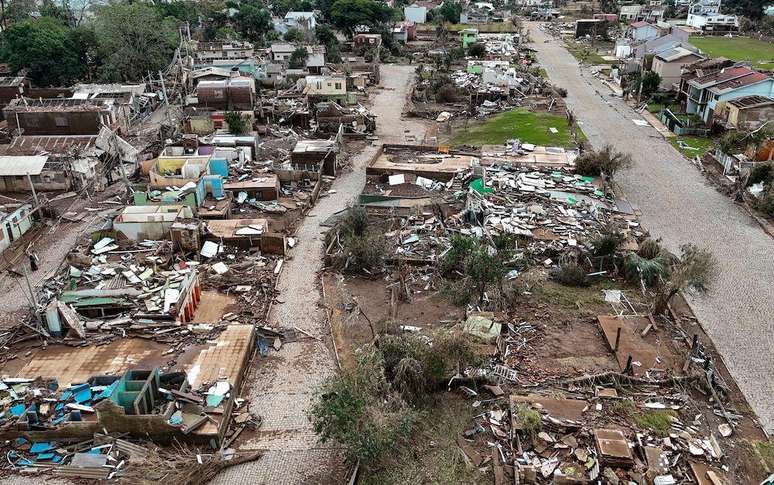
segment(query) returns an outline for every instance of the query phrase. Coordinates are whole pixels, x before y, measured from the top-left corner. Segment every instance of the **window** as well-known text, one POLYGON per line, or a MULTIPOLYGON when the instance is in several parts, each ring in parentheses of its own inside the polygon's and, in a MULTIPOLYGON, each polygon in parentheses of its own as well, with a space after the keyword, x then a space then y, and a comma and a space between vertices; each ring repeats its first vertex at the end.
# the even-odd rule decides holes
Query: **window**
POLYGON ((55 125, 58 127, 68 127, 69 125, 69 121, 66 117, 62 116, 55 116, 55 125))

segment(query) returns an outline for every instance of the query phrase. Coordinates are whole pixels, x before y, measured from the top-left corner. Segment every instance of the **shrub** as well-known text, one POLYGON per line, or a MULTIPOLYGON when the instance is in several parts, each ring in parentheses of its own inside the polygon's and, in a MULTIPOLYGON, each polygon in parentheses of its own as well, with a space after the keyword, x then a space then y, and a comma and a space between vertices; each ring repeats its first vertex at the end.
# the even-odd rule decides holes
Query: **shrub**
POLYGON ((244 134, 250 129, 248 117, 242 116, 239 112, 228 111, 224 113, 224 120, 227 124, 229 128, 229 132, 233 134, 244 134))
POLYGON ((359 236, 364 235, 369 225, 369 220, 366 208, 361 206, 357 206, 349 209, 340 223, 341 232, 347 235, 351 234, 359 236))
POLYGON ((763 182, 770 184, 774 183, 774 164, 770 163, 763 163, 755 166, 751 171, 747 181, 748 186, 763 182))
POLYGON ((417 403, 424 399, 426 392, 426 376, 425 376, 422 363, 416 359, 407 357, 400 360, 396 369, 393 384, 395 388, 407 402, 417 403))
POLYGON ((587 151, 579 155, 575 160, 575 171, 581 175, 592 176, 599 176, 601 173, 601 166, 594 151, 587 151))
POLYGON ((450 300, 455 306, 465 306, 472 302, 474 294, 472 285, 469 279, 465 278, 457 280, 445 280, 440 290, 440 293, 450 300))
POLYGON ((350 234, 343 242, 346 259, 345 268, 356 271, 369 270, 380 267, 383 265, 387 250, 386 240, 383 235, 371 230, 362 235, 350 234))
POLYGON ((588 285, 587 273, 581 266, 573 262, 561 263, 558 269, 553 274, 554 279, 564 286, 581 287, 588 285))
POLYGON ((627 256, 624 261, 624 269, 626 276, 629 281, 637 283, 641 280, 648 287, 654 287, 668 275, 669 262, 668 259, 659 253, 652 257, 644 257, 639 254, 632 253, 627 256))
POLYGON ((457 90, 455 86, 451 84, 445 84, 439 88, 436 92, 436 101, 442 103, 449 103, 457 101, 457 90))
POLYGON ((480 245, 472 251, 465 262, 465 270, 466 274, 472 281, 478 291, 479 301, 483 300, 487 285, 501 281, 505 274, 505 267, 500 259, 496 254, 494 250, 491 253, 488 246, 480 245))
POLYGON ((769 216, 774 216, 774 188, 769 187, 765 192, 761 194, 755 203, 755 208, 761 212, 769 216))
POLYGON ((619 171, 629 167, 634 164, 631 155, 616 151, 613 146, 608 144, 598 151, 589 151, 585 152, 575 159, 576 173, 588 176, 597 176, 603 174, 609 179, 613 179, 619 171))
POLYGON ((468 46, 468 55, 472 57, 479 58, 486 56, 486 46, 482 43, 473 43, 468 46))
POLYGON ((595 256, 606 256, 614 254, 624 239, 623 235, 616 231, 606 231, 593 239, 592 244, 595 256))
POLYGON ((477 242, 472 238, 457 234, 453 234, 450 241, 450 245, 449 249, 440 261, 440 269, 442 274, 449 274, 456 270, 462 270, 464 261, 476 246, 477 242))
POLYGON ((653 259, 662 254, 663 250, 660 245, 659 242, 651 238, 646 238, 640 245, 638 251, 638 255, 644 258, 653 259))
POLYGON ((323 443, 333 439, 343 446, 349 460, 354 461, 360 460, 366 466, 376 463, 398 443, 407 437, 417 417, 417 412, 398 396, 391 393, 384 377, 383 361, 380 352, 373 347, 369 346, 358 351, 354 368, 329 377, 317 391, 308 413, 313 428, 323 443))

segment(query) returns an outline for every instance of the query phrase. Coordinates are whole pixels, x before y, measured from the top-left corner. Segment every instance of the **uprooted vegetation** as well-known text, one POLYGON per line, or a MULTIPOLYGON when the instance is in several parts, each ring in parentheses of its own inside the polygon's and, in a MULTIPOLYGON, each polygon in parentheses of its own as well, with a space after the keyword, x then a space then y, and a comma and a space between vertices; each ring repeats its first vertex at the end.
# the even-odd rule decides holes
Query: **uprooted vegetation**
POLYGON ((365 208, 357 206, 349 209, 339 223, 326 236, 326 247, 330 249, 335 246, 339 249, 331 257, 333 267, 342 271, 372 273, 380 270, 383 264, 386 253, 386 241, 382 232, 372 225, 365 208))
POLYGON ((340 374, 331 377, 322 385, 308 414, 315 430, 323 442, 334 440, 343 446, 349 460, 358 462, 370 469, 378 469, 390 458, 390 454, 408 440, 416 423, 425 412, 432 392, 446 385, 449 378, 477 360, 476 356, 468 340, 457 333, 448 332, 440 334, 429 343, 425 339, 404 335, 383 335, 375 343, 364 346, 356 351, 354 367, 343 370, 340 374))

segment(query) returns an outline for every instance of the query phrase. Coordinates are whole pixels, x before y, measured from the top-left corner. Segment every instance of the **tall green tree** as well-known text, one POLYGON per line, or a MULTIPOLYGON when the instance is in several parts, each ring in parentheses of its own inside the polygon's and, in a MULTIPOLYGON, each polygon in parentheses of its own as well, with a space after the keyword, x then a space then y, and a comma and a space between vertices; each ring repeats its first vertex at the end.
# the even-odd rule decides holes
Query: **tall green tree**
POLYGON ((331 7, 329 15, 333 25, 351 35, 356 27, 363 25, 371 27, 387 23, 395 18, 395 11, 384 3, 372 0, 336 0, 331 7))
POLYGON ((65 25, 58 19, 43 17, 37 20, 25 20, 12 24, 2 35, 2 49, 0 53, 3 60, 8 63, 11 69, 15 72, 25 68, 29 70, 28 74, 33 83, 39 86, 63 86, 70 85, 84 75, 85 67, 80 57, 81 49, 74 31, 65 25))
POLYGON ((444 21, 456 24, 460 22, 460 15, 462 12, 462 5, 457 2, 447 0, 438 8, 438 12, 444 21))
POLYGON ((240 3, 238 7, 238 11, 234 16, 234 20, 239 31, 245 38, 254 42, 261 42, 264 38, 267 32, 272 30, 271 14, 269 12, 259 0, 248 0, 240 3))
POLYGON ((94 25, 100 53, 103 59, 101 72, 103 79, 111 81, 138 81, 149 72, 155 75, 172 60, 174 51, 179 42, 177 26, 178 22, 171 18, 163 18, 155 8, 145 3, 120 3, 103 6, 99 9, 94 25))

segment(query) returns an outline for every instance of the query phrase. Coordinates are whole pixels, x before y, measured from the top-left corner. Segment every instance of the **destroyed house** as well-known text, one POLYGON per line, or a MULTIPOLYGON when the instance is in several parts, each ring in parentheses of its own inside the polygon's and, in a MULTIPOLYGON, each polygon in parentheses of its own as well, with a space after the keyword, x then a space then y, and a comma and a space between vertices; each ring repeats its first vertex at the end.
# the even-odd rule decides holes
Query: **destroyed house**
POLYGON ((198 200, 203 200, 205 195, 205 182, 210 174, 215 178, 222 178, 222 175, 212 175, 210 164, 214 150, 213 146, 196 146, 192 151, 182 146, 167 146, 152 166, 149 173, 150 179, 150 187, 156 189, 196 187, 198 200))
POLYGON ((24 76, 4 76, 0 78, 0 107, 3 107, 10 103, 11 101, 24 94, 25 90, 29 88, 29 82, 24 76))
POLYGON ((715 117, 715 122, 727 129, 733 129, 745 131, 750 131, 758 129, 774 118, 774 98, 765 96, 753 95, 734 99, 720 105, 715 117))
POLYGON ((7 248, 15 241, 24 235, 33 226, 32 215, 32 206, 29 204, 23 204, 17 208, 9 211, 5 209, 0 210, 0 253, 7 248))
POLYGON ((120 131, 125 121, 119 115, 119 106, 113 99, 40 99, 20 98, 13 100, 4 110, 10 133, 18 129, 21 135, 97 135, 102 127, 106 126, 114 131, 120 131))
POLYGON ((224 80, 200 81, 196 87, 196 96, 198 105, 221 110, 227 110, 250 111, 253 109, 255 94, 255 83, 253 79, 246 77, 232 77, 224 80))
POLYGON ((47 155, 35 155, 31 156, 0 156, 0 192, 31 192, 30 182, 37 191, 62 191, 71 190, 75 185, 76 180, 81 182, 94 177, 96 161, 87 159, 69 160, 47 155))
POLYGON ((315 115, 318 126, 318 130, 325 133, 334 133, 338 132, 340 126, 344 126, 345 133, 362 132, 373 132, 376 126, 375 117, 368 112, 363 106, 358 105, 357 107, 345 108, 334 102, 322 102, 315 105, 315 115))
MULTIPOLYGON (((145 318, 152 319, 171 320, 183 324, 191 321, 201 298, 201 288, 198 273, 192 269, 185 273, 175 272, 169 275, 157 273, 152 268, 118 263, 108 263, 94 266, 86 271, 88 278, 80 277, 85 273, 80 271, 74 281, 82 281, 85 286, 72 290, 63 291, 55 300, 75 310, 79 315, 90 318, 102 318, 127 313, 139 313, 145 318), (156 291, 148 293, 149 285, 155 285, 156 291)), ((95 244, 91 254, 106 254, 119 248, 112 238, 105 237, 95 244)))
POLYGON ((207 230, 206 240, 244 249, 258 247, 263 253, 284 255, 287 248, 285 237, 280 233, 272 231, 269 221, 265 219, 224 219, 220 220, 208 220, 206 224, 207 230))
POLYGON ((291 164, 294 170, 319 174, 330 176, 335 176, 337 168, 339 147, 335 140, 299 140, 296 144, 291 153, 291 164))
POLYGON ((125 207, 113 220, 113 229, 127 238, 133 241, 169 239, 170 228, 177 219, 189 219, 193 217, 192 209, 184 205, 134 205, 125 207))
POLYGON ((249 197, 259 201, 269 201, 278 199, 280 191, 280 181, 276 174, 267 173, 249 179, 223 183, 224 190, 229 191, 238 196, 242 193, 249 197))

